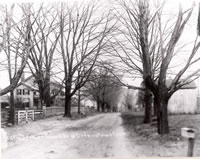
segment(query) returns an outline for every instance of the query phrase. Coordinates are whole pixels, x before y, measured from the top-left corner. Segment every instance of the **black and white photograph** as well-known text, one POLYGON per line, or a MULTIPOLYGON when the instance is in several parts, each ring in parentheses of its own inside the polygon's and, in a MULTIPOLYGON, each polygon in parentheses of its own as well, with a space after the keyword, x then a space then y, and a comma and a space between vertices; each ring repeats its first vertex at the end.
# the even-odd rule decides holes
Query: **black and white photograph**
POLYGON ((200 157, 200 0, 34 0, 1 0, 0 5, 0 95, 1 117, 1 159, 46 159, 117 158, 194 157, 200 157))

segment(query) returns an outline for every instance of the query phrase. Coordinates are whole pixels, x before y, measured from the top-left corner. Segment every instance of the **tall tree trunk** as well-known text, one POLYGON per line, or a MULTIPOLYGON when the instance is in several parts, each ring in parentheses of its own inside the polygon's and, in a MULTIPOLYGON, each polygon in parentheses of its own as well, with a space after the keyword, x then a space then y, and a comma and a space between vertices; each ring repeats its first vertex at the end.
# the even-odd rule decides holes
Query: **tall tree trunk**
POLYGON ((81 112, 81 99, 80 88, 78 91, 78 114, 82 113, 81 112))
POLYGON ((42 109, 44 102, 44 86, 43 88, 42 80, 37 82, 39 90, 39 94, 41 109, 42 109))
MULTIPOLYGON (((80 90, 82 88, 79 88, 78 91, 78 114, 80 114, 81 113, 80 108, 80 99, 81 101, 80 90)), ((80 72, 81 66, 80 67, 78 70, 78 80, 77 78, 79 84, 80 80, 80 78, 79 80, 80 76, 80 72)))
POLYGON ((71 97, 67 96, 69 97, 65 96, 65 110, 64 117, 71 117, 71 97))
POLYGON ((160 93, 154 97, 155 103, 154 101, 157 111, 157 118, 158 124, 157 122, 158 133, 161 134, 167 134, 169 133, 168 116, 168 100, 169 100, 167 96, 167 94, 163 93, 162 90, 158 92, 160 93))
POLYGON ((153 100, 153 104, 154 102, 153 107, 153 116, 157 116, 157 103, 156 105, 155 100, 153 100))
POLYGON ((80 103, 81 105, 80 101, 81 101, 80 88, 78 91, 78 113, 79 115, 81 113, 80 108, 80 103))
POLYGON ((144 123, 150 123, 151 121, 152 107, 152 95, 150 90, 146 88, 145 92, 144 93, 144 104, 145 110, 144 123))
POLYGON ((46 68, 46 72, 45 83, 44 84, 45 88, 44 91, 45 89, 44 94, 45 92, 44 97, 44 101, 46 105, 46 107, 50 107, 51 105, 50 89, 50 68, 46 68))
POLYGON ((71 117, 71 100, 70 89, 67 87, 65 87, 65 110, 64 117, 71 117))
POLYGON ((100 102, 101 101, 97 100, 97 112, 100 112, 100 102))
POLYGON ((44 101, 46 105, 46 107, 50 107, 51 106, 51 102, 50 89, 50 78, 47 74, 48 77, 46 77, 45 82, 44 86, 45 84, 45 88, 44 91, 45 89, 44 94, 44 101))
POLYGON ((111 106, 108 104, 106 104, 107 111, 110 112, 111 110, 111 106))
POLYGON ((50 107, 51 105, 50 91, 50 86, 49 83, 46 87, 45 92, 45 101, 46 107, 50 107))
POLYGON ((10 123, 14 125, 15 125, 15 106, 14 95, 14 91, 11 91, 10 94, 10 105, 9 116, 8 123, 10 123))
POLYGON ((102 112, 105 112, 105 103, 103 102, 101 102, 101 108, 102 112))

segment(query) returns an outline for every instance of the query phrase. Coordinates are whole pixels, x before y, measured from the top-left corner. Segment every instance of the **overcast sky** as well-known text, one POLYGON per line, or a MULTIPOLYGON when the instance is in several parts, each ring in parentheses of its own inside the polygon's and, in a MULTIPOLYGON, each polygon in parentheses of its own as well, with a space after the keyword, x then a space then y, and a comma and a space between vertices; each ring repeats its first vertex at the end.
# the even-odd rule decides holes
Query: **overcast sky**
MULTIPOLYGON (((195 1, 195 4, 196 4, 195 8, 194 13, 193 11, 194 16, 192 16, 188 24, 187 25, 185 32, 185 36, 183 40, 190 41, 191 41, 195 38, 190 38, 195 36, 190 36, 196 34, 196 23, 197 17, 198 5, 200 1, 200 0, 194 0, 194 1, 190 0, 166 0, 165 4, 164 11, 165 14, 174 15, 178 13, 178 9, 180 4, 184 10, 189 9, 195 1)), ((0 88, 3 88, 8 85, 8 80, 7 73, 3 72, 0 71, 0 88)), ((41 3, 41 0, 33 0, 35 1, 27 0, 1 0, 4 2, 0 2, 1 3, 6 4, 4 3, 9 4, 15 3, 28 2, 41 3)), ((51 2, 57 2, 59 1, 51 0, 44 0, 42 1, 47 3, 51 2)), ((84 1, 82 0, 61 0, 64 1, 78 1, 76 2, 84 1)), ((99 0, 106 3, 108 1, 106 0, 99 0)), ((87 0, 83 0, 85 1, 87 1, 87 0)), ((160 2, 162 2, 161 0, 160 2)), ((15 14, 17 14, 16 12, 15 14)))

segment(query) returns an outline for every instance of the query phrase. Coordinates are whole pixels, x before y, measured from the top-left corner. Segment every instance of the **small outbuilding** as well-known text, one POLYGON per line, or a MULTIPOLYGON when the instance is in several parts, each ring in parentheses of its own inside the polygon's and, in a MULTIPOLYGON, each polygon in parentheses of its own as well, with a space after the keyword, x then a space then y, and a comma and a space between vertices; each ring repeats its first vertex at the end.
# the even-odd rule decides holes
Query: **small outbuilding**
MULTIPOLYGON (((199 113, 199 109, 197 104, 197 100, 198 92, 197 87, 194 81, 191 83, 184 86, 179 90, 173 94, 169 101, 168 106, 168 110, 169 114, 192 114, 199 113)), ((169 83, 172 81, 168 81, 169 83)))

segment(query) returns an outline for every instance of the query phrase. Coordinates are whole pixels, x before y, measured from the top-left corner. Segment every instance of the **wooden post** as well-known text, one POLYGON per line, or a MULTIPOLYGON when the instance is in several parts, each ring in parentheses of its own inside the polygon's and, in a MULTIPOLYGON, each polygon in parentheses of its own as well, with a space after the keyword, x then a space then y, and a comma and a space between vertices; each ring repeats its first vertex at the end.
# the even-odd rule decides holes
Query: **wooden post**
POLYGON ((27 124, 28 122, 28 108, 26 106, 25 110, 26 122, 27 124))
POLYGON ((195 130, 191 128, 182 128, 181 131, 181 135, 186 138, 188 138, 188 144, 187 157, 192 157, 193 156, 194 144, 195 140, 195 136, 196 130, 195 130))
POLYGON ((35 120, 34 117, 35 119, 34 114, 34 110, 32 110, 32 115, 33 121, 35 120))
POLYGON ((25 114, 26 118, 26 123, 28 123, 28 115, 27 110, 25 114))
POLYGON ((189 138, 188 141, 188 148, 187 157, 192 157, 193 155, 194 144, 195 138, 189 138))
POLYGON ((20 111, 18 111, 18 125, 20 121, 20 111))
POLYGON ((43 114, 45 118, 46 116, 46 106, 41 107, 43 108, 43 114))

